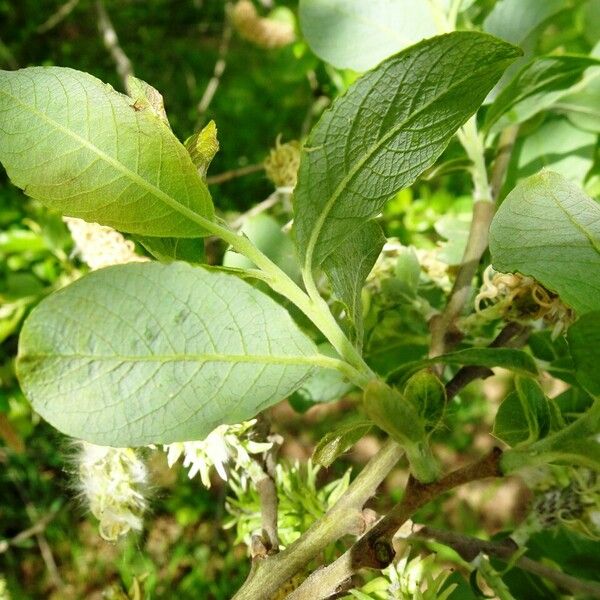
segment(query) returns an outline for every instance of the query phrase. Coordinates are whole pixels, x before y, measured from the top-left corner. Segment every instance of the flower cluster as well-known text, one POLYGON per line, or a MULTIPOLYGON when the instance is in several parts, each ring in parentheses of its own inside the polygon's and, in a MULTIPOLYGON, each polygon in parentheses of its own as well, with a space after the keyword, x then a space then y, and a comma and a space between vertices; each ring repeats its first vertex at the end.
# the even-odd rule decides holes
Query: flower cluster
POLYGON ((117 448, 101 446, 82 441, 77 459, 80 491, 93 515, 99 520, 99 533, 106 541, 115 541, 132 530, 140 531, 142 527, 142 517, 147 507, 143 492, 147 482, 147 471, 144 463, 131 448, 117 448))
POLYGON ((487 314, 493 318, 502 317, 509 320, 526 321, 542 319, 553 327, 552 336, 556 337, 567 328, 574 320, 575 316, 573 311, 563 303, 558 295, 551 292, 531 277, 515 274, 497 273, 490 264, 483 273, 483 283, 480 290, 475 299, 475 309, 480 314, 487 314), (487 303, 487 308, 482 309, 483 302, 487 303))
POLYGON ((100 225, 96 223, 89 223, 78 218, 64 217, 65 222, 75 243, 75 253, 93 270, 117 264, 148 261, 148 258, 136 254, 133 242, 124 238, 122 234, 109 227, 100 225))
POLYGON ((211 469, 213 466, 217 473, 224 481, 228 481, 228 469, 239 470, 248 470, 254 462, 250 455, 265 452, 271 448, 271 442, 255 442, 249 434, 256 420, 252 420, 235 425, 222 425, 213 430, 204 440, 172 443, 164 446, 169 466, 172 467, 183 454, 183 466, 189 469, 188 475, 190 479, 199 474, 202 482, 208 489, 211 485, 210 478, 211 469))
POLYGON ((600 539, 600 478, 596 472, 583 468, 567 468, 565 473, 561 473, 562 477, 556 477, 556 471, 552 471, 548 479, 539 484, 540 488, 534 499, 530 513, 523 523, 517 528, 511 537, 520 545, 524 544, 533 533, 563 525, 593 539, 600 539))
POLYGON ((295 34, 293 24, 287 21, 264 17, 259 16, 253 3, 249 0, 238 0, 230 12, 230 19, 235 29, 242 38, 262 48, 269 49, 279 48, 287 45, 295 40, 295 34))

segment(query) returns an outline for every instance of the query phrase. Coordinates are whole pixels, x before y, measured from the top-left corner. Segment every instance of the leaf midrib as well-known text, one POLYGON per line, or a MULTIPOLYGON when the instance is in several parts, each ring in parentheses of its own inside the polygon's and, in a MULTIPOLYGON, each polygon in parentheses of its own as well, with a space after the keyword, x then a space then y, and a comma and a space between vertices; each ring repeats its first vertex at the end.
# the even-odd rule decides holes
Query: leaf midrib
POLYGON ((25 103, 17 97, 5 91, 0 89, 0 93, 8 98, 42 120, 46 122, 59 131, 75 140, 114 168, 122 173, 128 178, 135 183, 148 191, 167 205, 189 219, 205 227, 211 223, 211 221, 193 211, 156 186, 152 184, 135 172, 125 166, 92 143, 70 129, 64 126, 29 104, 25 103))
MULTIPOLYGON (((409 124, 411 120, 433 105, 450 92, 470 79, 474 78, 475 71, 464 77, 453 81, 452 85, 444 90, 445 91, 430 101, 414 112, 403 121, 393 128, 375 143, 371 147, 365 154, 350 170, 346 176, 342 179, 325 205, 323 210, 319 216, 307 245, 305 264, 305 271, 308 273, 312 272, 312 261, 314 250, 324 223, 336 201, 356 174, 373 155, 378 151, 380 147, 404 127, 409 124)), ((507 56, 504 61, 510 60, 507 56)))
POLYGON ((194 354, 178 354, 156 355, 100 355, 80 353, 67 354, 53 353, 36 353, 21 356, 19 360, 23 362, 30 362, 40 359, 62 359, 71 360, 88 359, 97 362, 103 362, 118 361, 126 363, 150 363, 157 362, 161 363, 176 362, 214 362, 275 364, 324 365, 330 360, 322 361, 329 358, 318 354, 310 356, 292 355, 269 355, 206 353, 194 354))

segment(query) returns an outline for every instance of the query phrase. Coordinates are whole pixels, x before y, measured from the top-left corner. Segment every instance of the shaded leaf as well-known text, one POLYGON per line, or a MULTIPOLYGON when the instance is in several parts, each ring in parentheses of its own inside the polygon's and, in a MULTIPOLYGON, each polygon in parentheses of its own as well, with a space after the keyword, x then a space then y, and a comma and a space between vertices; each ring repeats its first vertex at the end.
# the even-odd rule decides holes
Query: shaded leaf
POLYGON ((580 313, 600 308, 600 206, 577 187, 552 171, 544 171, 523 181, 509 194, 500 207, 493 220, 490 231, 490 248, 494 269, 503 272, 517 272, 533 277, 550 290, 559 294, 563 301, 580 313))
POLYGON ((437 30, 431 6, 427 0, 368 0, 300 0, 299 7, 300 27, 311 49, 322 59, 339 68, 348 68, 358 71, 365 71, 375 66, 382 60, 423 39, 435 35, 437 30))
POLYGON ((205 255, 204 238, 178 238, 174 237, 166 238, 143 236, 137 236, 136 239, 148 252, 158 260, 164 262, 171 262, 176 260, 180 260, 192 263, 200 263, 204 262, 205 255))
POLYGON ((382 249, 386 239, 380 225, 374 221, 369 221, 352 236, 343 241, 340 246, 327 257, 323 264, 323 269, 327 274, 335 293, 346 307, 350 318, 353 322, 359 334, 359 339, 362 338, 362 305, 361 294, 363 286, 377 259, 382 249))
POLYGON ((570 351, 575 367, 575 375, 580 384, 591 394, 596 397, 600 397, 600 311, 594 311, 581 316, 578 321, 569 328, 567 336, 570 351))
POLYGON ((403 392, 407 400, 412 403, 420 416, 424 419, 426 429, 430 430, 436 427, 443 415, 446 402, 446 393, 444 385, 437 376, 430 371, 426 370, 422 370, 413 375, 407 382, 403 392))
POLYGON ((388 374, 388 379, 394 381, 400 381, 409 377, 414 373, 433 364, 440 363, 451 365, 469 365, 489 367, 502 367, 526 375, 537 375, 538 371, 535 362, 531 356, 522 350, 506 348, 468 348, 432 358, 424 359, 403 364, 397 369, 388 374))

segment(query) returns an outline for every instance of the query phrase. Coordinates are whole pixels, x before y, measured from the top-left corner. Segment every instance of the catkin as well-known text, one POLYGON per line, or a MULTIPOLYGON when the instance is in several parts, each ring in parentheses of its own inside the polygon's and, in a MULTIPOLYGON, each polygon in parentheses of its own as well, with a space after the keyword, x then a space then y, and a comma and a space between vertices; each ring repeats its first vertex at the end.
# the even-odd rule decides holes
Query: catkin
POLYGON ((293 26, 289 23, 259 16, 255 7, 250 0, 239 0, 234 6, 230 12, 230 19, 235 29, 242 38, 262 48, 269 49, 280 48, 289 44, 295 40, 295 34, 293 26))

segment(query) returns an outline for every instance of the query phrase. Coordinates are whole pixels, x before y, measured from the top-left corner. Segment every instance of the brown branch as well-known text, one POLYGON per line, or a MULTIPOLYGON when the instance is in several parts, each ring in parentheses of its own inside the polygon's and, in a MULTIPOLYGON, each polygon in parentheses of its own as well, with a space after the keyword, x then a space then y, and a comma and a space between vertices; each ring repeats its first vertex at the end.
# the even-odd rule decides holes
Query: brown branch
POLYGON ((56 517, 58 510, 53 510, 38 520, 35 524, 19 533, 10 539, 0 540, 0 554, 6 552, 10 546, 15 546, 28 539, 31 537, 36 536, 44 531, 49 523, 56 517))
MULTIPOLYGON (((447 401, 449 401, 461 391, 468 384, 477 379, 484 379, 494 374, 493 371, 486 367, 470 365, 461 368, 446 384, 446 391, 447 401)), ((529 331, 528 328, 518 323, 510 322, 505 326, 494 340, 487 347, 496 348, 509 346, 516 348, 515 337, 519 343, 524 343, 527 338, 523 338, 523 334, 529 331)))
POLYGON ((488 245, 489 237, 489 230, 495 211, 495 204, 503 182, 518 131, 518 126, 512 126, 505 129, 500 136, 498 153, 494 164, 489 187, 489 197, 481 197, 474 202, 472 219, 467 243, 459 270, 444 311, 431 320, 430 327, 432 338, 430 348, 430 356, 434 357, 445 353, 450 346, 460 337, 455 328, 455 321, 464 308, 471 294, 472 282, 481 259, 488 245))
POLYGON ((212 176, 208 176, 206 179, 207 184, 220 184, 236 178, 244 176, 264 170, 263 163, 250 165, 231 170, 212 176))
POLYGON ((304 569, 314 557, 319 555, 325 548, 345 535, 361 529, 358 525, 364 524, 363 506, 369 498, 375 494, 379 486, 394 467, 404 452, 393 440, 388 440, 379 451, 367 464, 350 485, 346 492, 328 512, 314 523, 297 541, 280 553, 269 556, 264 560, 255 563, 249 577, 234 597, 235 600, 255 600, 259 598, 269 598, 275 595, 285 583, 304 569))
POLYGON ((102 37, 103 42, 115 63, 117 72, 121 78, 125 91, 128 87, 127 78, 134 73, 131 61, 120 46, 118 37, 111 20, 102 0, 96 0, 96 8, 98 19, 98 29, 102 37))
POLYGON ((339 558, 328 566, 314 572, 289 596, 287 600, 316 600, 329 597, 337 592, 342 584, 363 568, 382 569, 391 563, 395 555, 392 540, 397 531, 415 511, 443 493, 463 484, 484 478, 501 476, 499 464, 503 452, 497 448, 480 460, 455 471, 435 482, 424 484, 410 477, 402 501, 397 505, 339 558))
MULTIPOLYGON (((452 532, 435 529, 426 526, 422 527, 416 526, 416 530, 408 537, 406 541, 428 541, 433 540, 441 543, 455 550, 464 560, 471 562, 481 553, 498 558, 506 562, 511 562, 519 550, 518 546, 511 540, 506 540, 499 542, 490 542, 452 532)), ((600 598, 600 583, 579 579, 547 566, 525 556, 518 557, 514 564, 521 569, 530 572, 547 579, 558 586, 561 590, 570 593, 585 593, 594 598, 600 598)))

